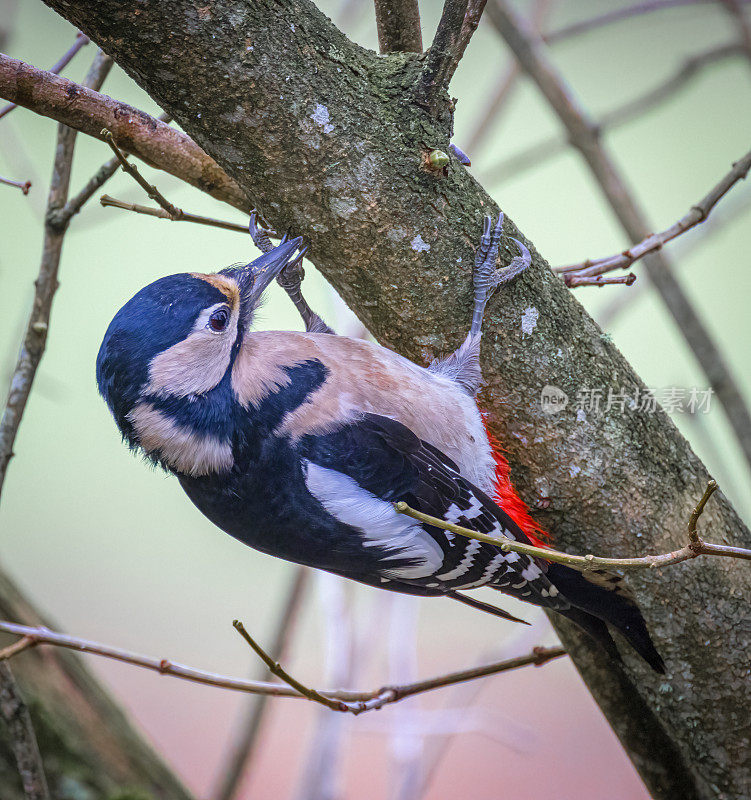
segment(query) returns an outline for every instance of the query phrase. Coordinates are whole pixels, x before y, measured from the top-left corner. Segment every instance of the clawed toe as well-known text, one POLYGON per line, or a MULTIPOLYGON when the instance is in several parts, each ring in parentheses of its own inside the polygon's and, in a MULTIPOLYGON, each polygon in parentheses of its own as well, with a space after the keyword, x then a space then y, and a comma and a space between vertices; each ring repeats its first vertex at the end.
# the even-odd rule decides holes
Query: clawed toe
POLYGON ((254 209, 250 212, 249 221, 249 232, 256 247, 265 253, 275 248, 268 235, 275 232, 259 227, 258 222, 258 212, 254 209))
POLYGON ((503 269, 496 272, 496 286, 508 282, 512 280, 525 271, 531 264, 531 255, 528 249, 522 242, 515 238, 510 237, 516 244, 521 254, 513 258, 511 262, 503 269))

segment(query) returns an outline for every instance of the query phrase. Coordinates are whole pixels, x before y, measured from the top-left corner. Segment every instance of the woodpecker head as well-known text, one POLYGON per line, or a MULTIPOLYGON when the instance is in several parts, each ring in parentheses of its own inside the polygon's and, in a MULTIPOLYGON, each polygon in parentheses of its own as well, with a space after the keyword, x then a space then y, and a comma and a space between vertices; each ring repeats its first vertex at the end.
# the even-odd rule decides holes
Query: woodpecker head
POLYGON ((96 373, 99 390, 106 401, 126 442, 166 466, 193 474, 204 474, 227 460, 217 430, 211 430, 212 420, 220 421, 224 410, 216 405, 228 402, 220 388, 230 386, 231 367, 264 291, 286 266, 302 257, 302 238, 286 241, 249 264, 210 274, 182 273, 164 277, 143 288, 118 311, 107 330, 97 356, 96 373))

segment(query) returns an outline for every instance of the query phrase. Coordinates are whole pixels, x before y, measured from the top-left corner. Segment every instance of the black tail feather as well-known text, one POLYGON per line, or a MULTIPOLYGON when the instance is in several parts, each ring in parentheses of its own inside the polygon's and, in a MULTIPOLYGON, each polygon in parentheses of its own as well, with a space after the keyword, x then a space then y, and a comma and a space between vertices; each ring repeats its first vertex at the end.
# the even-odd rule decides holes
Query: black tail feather
POLYGON ((615 645, 604 623, 607 622, 620 631, 633 647, 656 672, 664 674, 666 670, 664 662, 654 646, 641 613, 633 601, 621 593, 603 587, 590 581, 580 572, 560 564, 551 563, 546 575, 575 608, 568 612, 562 612, 601 643, 612 656, 615 645))

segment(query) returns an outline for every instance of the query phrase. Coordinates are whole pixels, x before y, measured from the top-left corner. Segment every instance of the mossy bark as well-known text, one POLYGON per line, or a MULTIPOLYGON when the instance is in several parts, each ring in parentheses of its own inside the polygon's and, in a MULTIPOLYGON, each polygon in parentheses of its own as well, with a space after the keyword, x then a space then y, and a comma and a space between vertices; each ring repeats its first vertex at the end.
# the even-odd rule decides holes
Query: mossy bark
MULTIPOLYGON (((52 798, 58 800, 190 800, 190 795, 131 724, 122 710, 82 662, 79 656, 70 651, 51 647, 40 647, 23 652, 12 659, 13 672, 24 701, 30 712, 52 798)), ((0 618, 33 626, 44 625, 55 628, 54 624, 44 620, 8 577, 0 571, 0 618)), ((6 727, 0 722, 0 797, 4 800, 25 800, 6 727)), ((9 645, 15 638, 0 633, 0 648, 9 645)))
MULTIPOLYGON (((199 6, 186 0, 117 1, 45 0, 101 45, 237 182, 277 230, 291 229, 310 243, 312 260, 381 342, 420 362, 455 348, 467 331, 471 302, 471 265, 483 215, 498 213, 495 202, 453 157, 446 171, 426 170, 424 158, 433 147, 448 152, 453 108, 446 93, 433 116, 414 100, 413 87, 424 57, 413 54, 379 56, 350 42, 307 0, 206 0, 199 6)), ((504 232, 526 241, 535 258, 531 270, 491 300, 483 344, 483 369, 488 383, 481 397, 492 429, 506 447, 516 485, 530 505, 545 496, 538 516, 561 548, 604 555, 630 555, 671 550, 685 543, 687 518, 709 479, 706 470, 663 411, 577 411, 575 399, 583 389, 630 391, 644 388, 634 371, 509 219, 504 232), (545 385, 560 387, 571 401, 553 416, 542 412, 539 394, 545 385)), ((750 572, 746 564, 722 559, 702 559, 666 569, 630 575, 629 580, 671 674, 657 678, 625 650, 626 669, 610 662, 573 628, 557 626, 581 673, 655 797, 737 798, 751 795, 751 694, 748 690, 750 572)), ((725 497, 718 493, 700 522, 709 540, 751 546, 751 536, 725 497)), ((505 240, 503 258, 514 256, 514 245, 505 240)))

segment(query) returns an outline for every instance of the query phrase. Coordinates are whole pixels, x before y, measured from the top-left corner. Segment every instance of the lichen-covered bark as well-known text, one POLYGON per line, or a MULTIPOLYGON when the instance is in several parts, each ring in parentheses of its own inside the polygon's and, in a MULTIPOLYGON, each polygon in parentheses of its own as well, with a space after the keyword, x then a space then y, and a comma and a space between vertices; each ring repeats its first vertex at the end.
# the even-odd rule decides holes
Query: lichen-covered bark
MULTIPOLYGON (((484 215, 498 210, 483 188, 453 158, 445 175, 424 169, 424 153, 435 147, 448 151, 451 117, 448 96, 443 96, 435 119, 413 101, 411 89, 423 58, 410 53, 382 57, 353 45, 307 0, 207 0, 198 7, 187 0, 102 1, 45 0, 103 47, 226 169, 277 229, 291 228, 311 242, 311 258, 381 342, 420 362, 458 345, 469 322, 472 251, 484 215)), ((491 301, 483 348, 483 368, 488 382, 483 398, 492 427, 507 448, 516 483, 530 504, 544 493, 551 503, 539 516, 562 548, 611 556, 666 551, 683 544, 688 514, 705 487, 707 472, 665 414, 624 411, 577 414, 575 399, 579 389, 632 390, 642 385, 632 370, 531 246, 534 267, 491 301), (555 416, 543 413, 538 399, 544 385, 558 386, 572 401, 555 416)), ((659 679, 626 652, 626 671, 602 659, 601 654, 574 630, 559 628, 584 678, 656 797, 739 797, 751 794, 748 663, 751 572, 742 562, 704 559, 629 577, 670 674, 659 679)), ((751 537, 725 498, 719 494, 702 518, 701 526, 711 540, 750 546, 751 537)), ((506 232, 522 238, 509 220, 506 232)))
MULTIPOLYGON (((190 796, 131 725, 123 713, 75 653, 57 648, 36 648, 12 658, 13 671, 25 703, 29 708, 52 798, 97 798, 103 800, 190 800, 190 796)), ((44 620, 6 575, 0 570, 0 618, 34 626, 51 624, 44 620)), ((7 728, 0 722, 0 797, 4 800, 21 800, 25 798, 7 728)), ((14 639, 0 633, 0 648, 9 645, 14 639)))

